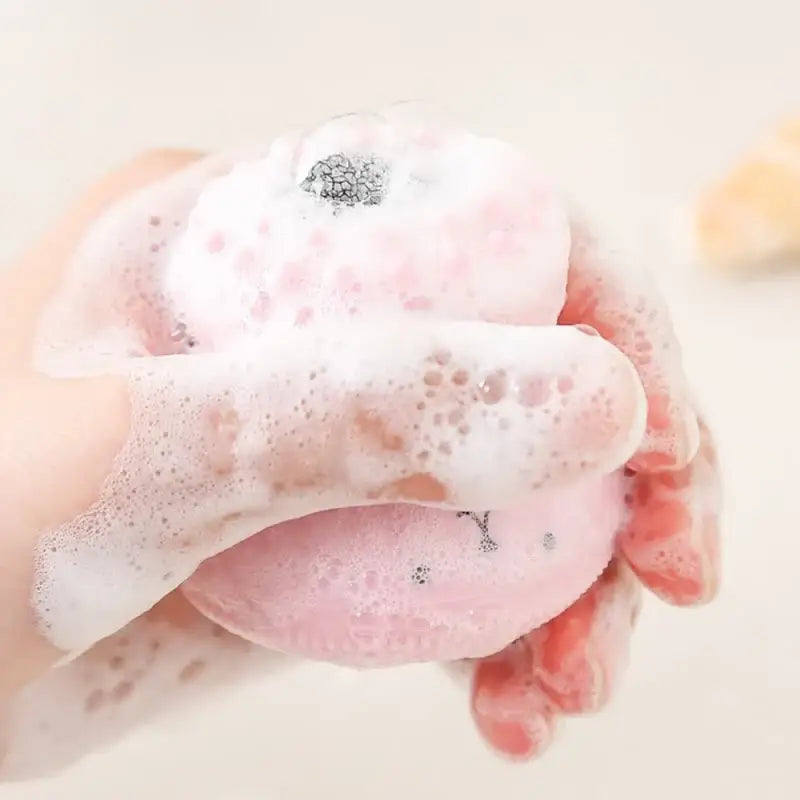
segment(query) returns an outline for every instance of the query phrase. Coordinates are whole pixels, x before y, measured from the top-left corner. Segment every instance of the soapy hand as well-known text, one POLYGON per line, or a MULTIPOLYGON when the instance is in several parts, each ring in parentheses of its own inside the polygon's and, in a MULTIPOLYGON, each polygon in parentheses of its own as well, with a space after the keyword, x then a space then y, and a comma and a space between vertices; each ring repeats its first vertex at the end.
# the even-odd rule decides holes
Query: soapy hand
POLYGON ((41 635, 63 654, 75 654, 116 631, 183 583, 203 561, 266 527, 323 510, 401 502, 458 510, 471 506, 505 509, 544 487, 555 487, 616 470, 630 455, 643 434, 644 406, 641 385, 627 358, 603 340, 574 327, 532 327, 425 319, 321 321, 309 326, 270 326, 268 335, 239 344, 235 350, 184 355, 158 351, 173 339, 158 332, 173 310, 163 296, 158 269, 147 275, 158 247, 137 251, 149 237, 131 241, 128 226, 139 205, 159 213, 142 215, 143 223, 157 229, 184 221, 169 202, 172 189, 176 205, 191 203, 192 181, 208 181, 222 160, 208 159, 180 174, 154 198, 146 192, 128 199, 124 213, 110 214, 89 230, 51 300, 39 313, 31 363, 9 361, 8 384, 15 392, 58 392, 66 385, 79 394, 112 396, 111 410, 96 420, 106 433, 106 472, 84 507, 35 529, 39 518, 20 520, 33 555, 32 609, 41 635), (556 379, 565 385, 557 414, 535 394, 535 387, 556 379), (33 368, 49 377, 34 377, 33 368))
POLYGON ((639 269, 631 269, 620 253, 605 253, 591 237, 584 223, 575 221, 567 302, 558 320, 563 324, 588 323, 627 354, 638 370, 648 396, 648 425, 643 444, 625 469, 630 481, 625 501, 631 513, 618 538, 614 560, 590 590, 561 615, 511 644, 495 656, 463 665, 471 679, 471 711, 479 730, 492 747, 509 757, 523 759, 538 756, 550 745, 559 716, 599 711, 608 701, 626 664, 629 640, 641 602, 640 584, 666 602, 683 607, 711 601, 718 590, 720 483, 712 435, 702 418, 697 423, 689 401, 668 316, 653 287, 634 282, 646 279, 639 269), (700 443, 694 448, 695 423, 700 443), (653 340, 668 344, 654 349, 653 340))
MULTIPOLYGON (((21 563, 19 586, 34 586, 32 609, 26 592, 14 594, 20 621, 16 641, 31 641, 31 667, 18 680, 29 680, 61 651, 82 650, 111 634, 69 665, 34 680, 8 706, 6 769, 24 773, 40 745, 43 718, 54 767, 119 733, 163 704, 263 668, 266 654, 212 623, 173 591, 209 556, 236 558, 237 542, 284 519, 288 535, 315 511, 400 501, 442 509, 504 508, 527 501, 542 488, 569 491, 630 463, 628 498, 634 513, 618 545, 641 578, 668 598, 690 603, 711 594, 715 580, 714 498, 696 494, 711 451, 707 445, 687 468, 697 446, 697 426, 685 393, 669 321, 652 291, 635 283, 628 266, 597 259, 597 248, 574 227, 568 289, 542 316, 561 308, 561 327, 512 327, 478 322, 488 316, 484 307, 464 323, 422 317, 402 324, 362 320, 277 327, 278 336, 229 351, 196 338, 193 329, 173 317, 160 276, 201 190, 213 176, 226 173, 241 156, 202 159, 161 185, 156 215, 147 191, 125 200, 142 224, 135 240, 121 240, 109 214, 84 237, 86 225, 111 200, 194 160, 175 153, 139 163, 106 185, 10 276, 3 296, 19 298, 3 327, 8 393, 42 430, 84 431, 75 487, 10 482, 16 501, 53 495, 54 510, 21 515, 10 550, 21 563), (545 413, 542 386, 570 387, 559 413, 545 413), (58 272, 78 244, 84 271, 45 282, 48 270, 58 272), (437 420, 454 420, 434 450, 429 441, 437 420), (647 430, 643 438, 643 384, 648 396, 647 430), (31 353, 48 378, 31 373, 31 353)), ((555 713, 595 707, 606 694, 616 662, 621 662, 638 591, 630 571, 617 559, 578 604, 497 656, 477 662, 473 698, 478 725, 493 745, 514 756, 539 750, 555 713)), ((490 652, 512 636, 487 649, 486 626, 460 642, 443 637, 440 659, 490 652)), ((186 596, 214 620, 202 574, 187 585, 186 596)), ((215 254, 225 250, 226 238, 213 229, 201 241, 215 254)), ((561 610, 536 608, 530 617, 530 628, 561 610)), ((411 312, 423 305, 420 294, 405 298, 411 312)), ((248 618, 244 638, 260 639, 248 618)), ((611 553, 597 549, 600 569, 611 553)), ((223 627, 237 632, 236 613, 223 627)), ((599 569, 579 577, 586 587, 599 569)), ((44 470, 65 467, 55 458, 44 470)), ((208 337, 224 342, 229 330, 208 337)))
POLYGON ((133 301, 158 291, 134 253, 92 261, 93 234, 107 247, 102 219, 86 235, 87 227, 121 195, 135 205, 141 198, 127 193, 176 170, 175 219, 192 200, 190 189, 226 167, 214 158, 197 162, 185 154, 159 154, 136 162, 100 185, 2 279, 8 313, 2 321, 4 521, 2 559, 7 610, 0 636, 5 716, 0 742, 4 775, 59 767, 83 748, 107 741, 183 687, 202 689, 263 664, 264 655, 204 619, 173 592, 204 559, 269 525, 326 508, 404 501, 457 510, 475 503, 495 509, 521 501, 542 485, 564 486, 587 475, 611 473, 631 455, 643 431, 643 394, 635 373, 619 351, 581 330, 424 321, 404 325, 400 337, 391 325, 303 330, 232 355, 148 355, 163 307, 149 298, 139 309, 130 305, 126 269, 133 264, 139 292, 133 301), (552 422, 527 403, 524 388, 567 372, 582 398, 603 389, 608 401, 600 408, 578 401, 552 422), (429 458, 420 457, 420 433, 438 415, 458 418, 442 439, 451 445, 429 458), (83 336, 123 308, 113 346, 83 336), (94 285, 69 270, 76 249, 86 248, 83 263, 102 268, 94 285), (447 369, 448 383, 433 395, 426 374, 447 369), (67 666, 45 672, 62 655, 79 656, 67 666), (500 390, 491 379, 501 373, 504 397, 485 396, 500 390), (482 410, 502 407, 506 424, 482 410), (489 454, 482 459, 448 457, 461 452, 489 454), (552 462, 549 454, 558 447, 570 455, 552 462))

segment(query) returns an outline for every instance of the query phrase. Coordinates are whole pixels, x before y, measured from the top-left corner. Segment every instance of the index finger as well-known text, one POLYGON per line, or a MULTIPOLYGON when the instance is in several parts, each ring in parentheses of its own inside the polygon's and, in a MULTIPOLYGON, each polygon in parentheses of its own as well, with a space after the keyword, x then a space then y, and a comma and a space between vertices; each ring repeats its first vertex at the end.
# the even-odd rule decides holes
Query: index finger
POLYGON ((651 472, 684 468, 691 460, 699 447, 698 421, 691 404, 681 365, 681 353, 667 307, 651 278, 632 257, 621 250, 608 248, 598 241, 581 212, 574 212, 571 218, 572 237, 566 302, 559 319, 560 324, 586 324, 596 329, 600 335, 623 352, 635 366, 647 395, 648 414, 645 436, 629 466, 638 471, 651 472))

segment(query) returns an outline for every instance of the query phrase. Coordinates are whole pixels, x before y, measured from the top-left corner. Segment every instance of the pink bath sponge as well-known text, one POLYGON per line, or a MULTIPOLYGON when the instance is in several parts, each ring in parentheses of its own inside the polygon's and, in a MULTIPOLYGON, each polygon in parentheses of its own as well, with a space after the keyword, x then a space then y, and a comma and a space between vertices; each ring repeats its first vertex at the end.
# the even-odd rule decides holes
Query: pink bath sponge
MULTIPOLYGON (((570 236, 566 210, 559 197, 523 154, 506 144, 425 119, 354 115, 335 120, 302 137, 279 140, 262 159, 244 162, 204 188, 166 270, 166 289, 177 319, 176 336, 187 353, 224 350, 261 336, 281 336, 281 329, 359 319, 432 317, 523 325, 554 325, 565 299, 570 236)), ((244 638, 278 650, 350 664, 376 665, 488 655, 560 613, 589 587, 608 563, 624 514, 622 474, 614 474, 560 490, 543 489, 527 505, 509 510, 465 509, 460 513, 403 504, 335 510, 274 526, 205 562, 182 590, 203 614, 244 638)), ((562 398, 572 390, 567 379, 529 388, 556 415, 562 398)), ((430 370, 431 385, 460 379, 444 359, 430 370)), ((430 448, 450 448, 445 435, 431 439, 430 448)))

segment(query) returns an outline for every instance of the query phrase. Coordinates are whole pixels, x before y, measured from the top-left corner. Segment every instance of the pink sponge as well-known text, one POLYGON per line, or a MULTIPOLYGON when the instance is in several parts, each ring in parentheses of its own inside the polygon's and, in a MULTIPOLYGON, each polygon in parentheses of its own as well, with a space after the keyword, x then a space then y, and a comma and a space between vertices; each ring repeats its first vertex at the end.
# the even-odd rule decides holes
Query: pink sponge
MULTIPOLYGON (((187 352, 232 349, 255 336, 281 336, 281 329, 347 319, 427 316, 526 325, 554 325, 564 302, 570 239, 565 207, 530 163, 511 146, 425 120, 358 115, 337 119, 306 136, 278 141, 263 159, 238 165, 231 173, 210 183, 201 195, 167 269, 166 290, 179 321, 176 334, 187 352)), ((375 665, 481 656, 495 651, 561 612, 589 587, 611 558, 614 537, 624 519, 623 478, 620 473, 562 490, 543 490, 527 505, 503 513, 471 508, 460 513, 398 505, 330 511, 272 527, 204 563, 182 590, 203 614, 243 637, 278 650, 356 665, 375 665)), ((568 387, 540 386, 543 398, 568 387)), ((434 370, 430 381, 458 378, 434 370)))

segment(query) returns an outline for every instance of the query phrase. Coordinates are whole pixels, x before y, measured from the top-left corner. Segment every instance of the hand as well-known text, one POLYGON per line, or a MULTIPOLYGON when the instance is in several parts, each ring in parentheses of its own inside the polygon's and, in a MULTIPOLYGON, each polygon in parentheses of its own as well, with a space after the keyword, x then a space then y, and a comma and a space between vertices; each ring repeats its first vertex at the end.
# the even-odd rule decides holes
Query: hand
POLYGON ((559 716, 598 711, 607 703, 627 660, 628 645, 641 602, 640 582, 667 603, 684 606, 709 602, 716 594, 719 577, 719 477, 711 432, 701 419, 698 428, 680 365, 679 350, 666 309, 642 272, 618 253, 605 253, 591 237, 583 223, 574 226, 567 302, 560 318, 562 324, 588 323, 626 354, 637 367, 648 397, 648 425, 645 440, 627 467, 629 519, 619 537, 616 557, 594 586, 563 614, 509 646, 497 655, 467 665, 472 680, 471 707, 476 726, 490 746, 509 757, 526 759, 540 755, 549 745, 559 716), (694 432, 699 429, 699 446, 694 432))
MULTIPOLYGON (((131 722, 131 711, 111 715, 135 690, 137 715, 160 703, 166 672, 182 685, 203 686, 241 673, 264 657, 199 616, 172 593, 204 559, 275 523, 324 509, 393 500, 457 509, 468 506, 501 507, 521 501, 543 482, 555 485, 615 470, 629 458, 642 434, 642 388, 628 361, 601 339, 576 329, 510 328, 473 323, 405 324, 401 340, 392 331, 354 328, 342 335, 314 329, 236 356, 152 357, 149 347, 165 321, 145 252, 126 252, 121 262, 109 257, 110 216, 85 231, 110 204, 179 169, 168 188, 175 218, 193 201, 192 190, 231 165, 223 159, 199 159, 195 154, 169 153, 141 159, 100 184, 2 278, 10 313, 1 323, 3 404, 0 426, 5 517, 0 566, 10 579, 3 582, 4 606, 9 611, 0 630, 0 659, 6 708, 7 769, 12 770, 32 757, 25 735, 34 717, 63 733, 90 713, 121 729, 131 722), (509 436, 490 431, 476 412, 466 437, 495 454, 490 475, 476 463, 457 468, 445 457, 423 467, 415 459, 414 426, 456 401, 470 412, 475 386, 452 390, 441 408, 418 408, 426 359, 444 351, 478 380, 500 369, 521 383, 570 360, 593 365, 575 377, 585 395, 602 386, 609 392, 613 414, 598 435, 582 443, 586 408, 565 413, 558 428, 520 413, 509 436), (100 320, 121 322, 125 350, 83 351, 79 360, 49 360, 47 346, 74 353, 100 320), (317 373, 319 402, 312 431, 298 413, 310 373, 317 373), (574 442, 574 462, 550 462, 551 442, 574 442), (303 429, 324 445, 310 463, 294 430, 303 429), (406 389, 386 391, 373 374, 355 368, 362 363, 381 364, 385 378, 406 389), (91 271, 77 276, 65 268, 79 246, 91 271), (59 656, 84 652, 66 668, 43 674, 59 656), (51 374, 46 377, 32 368, 32 350, 51 374)), ((125 200, 144 209, 150 195, 137 193, 125 200)), ((70 753, 80 738, 60 743, 70 753)), ((46 767, 40 751, 33 759, 39 769, 46 767)))

